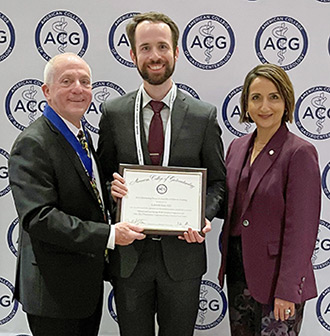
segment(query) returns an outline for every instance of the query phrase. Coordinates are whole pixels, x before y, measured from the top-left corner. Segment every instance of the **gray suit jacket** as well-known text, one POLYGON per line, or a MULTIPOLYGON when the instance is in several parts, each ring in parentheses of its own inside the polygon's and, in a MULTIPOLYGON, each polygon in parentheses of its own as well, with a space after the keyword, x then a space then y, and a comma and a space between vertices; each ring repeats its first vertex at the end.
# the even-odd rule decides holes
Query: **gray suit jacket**
MULTIPOLYGON (((20 134, 13 146, 9 163, 9 178, 20 223, 17 267, 14 297, 23 304, 23 310, 30 314, 55 318, 83 318, 91 315, 95 310, 103 288, 104 253, 110 230, 109 225, 105 223, 104 217, 88 178, 75 151, 63 136, 45 117, 42 116, 20 134)), ((102 194, 106 196, 104 189, 102 194)))
MULTIPOLYGON (((207 168, 207 184, 206 217, 211 221, 219 210, 223 201, 225 185, 225 169, 223 157, 223 147, 220 128, 216 119, 216 107, 191 97, 178 90, 177 96, 173 106, 171 122, 172 132, 170 150, 169 166, 207 168)), ((118 163, 138 164, 134 130, 134 104, 137 91, 115 99, 106 101, 102 106, 102 114, 100 126, 98 153, 103 171, 107 180, 111 181, 113 173, 118 171, 118 163)), ((180 240, 175 236, 166 236, 161 241, 164 259, 169 275, 176 280, 192 278, 201 276, 206 270, 205 244, 190 244, 180 240)), ((137 241, 130 245, 123 247, 117 246, 111 254, 111 273, 123 277, 129 277, 137 264, 144 241, 137 241)), ((141 139, 145 164, 151 164, 143 126, 141 129, 141 139)), ((143 125, 141 112, 141 125, 143 125)))

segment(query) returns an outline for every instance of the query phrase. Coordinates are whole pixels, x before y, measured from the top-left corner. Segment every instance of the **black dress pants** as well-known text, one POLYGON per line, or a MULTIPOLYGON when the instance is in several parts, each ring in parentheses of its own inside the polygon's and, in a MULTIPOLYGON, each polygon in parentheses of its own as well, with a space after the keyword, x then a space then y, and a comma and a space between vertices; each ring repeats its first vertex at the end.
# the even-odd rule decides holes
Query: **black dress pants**
POLYGON ((152 240, 147 238, 141 255, 138 264, 133 273, 129 278, 115 278, 113 282, 115 300, 121 336, 155 336, 155 315, 159 326, 159 336, 192 336, 198 311, 200 286, 201 278, 196 278, 179 281, 174 281, 168 274, 163 260, 161 242, 152 240))
POLYGON ((98 334, 100 322, 102 314, 102 309, 103 295, 100 295, 100 299, 96 309, 94 313, 89 317, 82 319, 70 319, 52 318, 27 314, 28 323, 33 336, 97 336, 98 334))

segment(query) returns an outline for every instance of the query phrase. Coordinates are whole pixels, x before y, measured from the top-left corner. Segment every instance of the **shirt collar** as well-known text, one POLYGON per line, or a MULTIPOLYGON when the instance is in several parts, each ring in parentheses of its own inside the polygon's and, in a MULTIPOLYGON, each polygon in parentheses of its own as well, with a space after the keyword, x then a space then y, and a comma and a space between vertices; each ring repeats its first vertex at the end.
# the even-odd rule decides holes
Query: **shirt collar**
MULTIPOLYGON (((147 104, 149 104, 150 101, 153 100, 148 94, 143 86, 142 93, 142 108, 145 108, 147 104)), ((171 88, 164 98, 161 100, 167 107, 170 106, 170 101, 171 93, 173 89, 174 83, 172 83, 172 87, 171 88)))
POLYGON ((78 128, 70 122, 62 117, 62 116, 58 114, 58 115, 63 121, 72 133, 73 133, 76 137, 78 133, 81 129, 83 131, 82 125, 80 121, 80 128, 78 128))

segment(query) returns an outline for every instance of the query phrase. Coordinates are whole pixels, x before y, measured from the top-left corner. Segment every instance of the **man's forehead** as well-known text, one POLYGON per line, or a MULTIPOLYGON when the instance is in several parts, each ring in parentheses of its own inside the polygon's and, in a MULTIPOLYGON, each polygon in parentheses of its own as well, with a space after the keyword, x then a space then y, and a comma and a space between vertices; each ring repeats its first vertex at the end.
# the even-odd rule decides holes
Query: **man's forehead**
POLYGON ((86 69, 77 69, 69 68, 59 73, 59 77, 68 76, 74 76, 78 75, 80 77, 86 76, 90 77, 89 71, 86 69))
POLYGON ((159 35, 162 31, 163 33, 164 34, 171 34, 171 30, 168 24, 159 21, 155 22, 146 20, 138 24, 136 28, 136 34, 141 35, 151 32, 156 31, 157 31, 159 35))
POLYGON ((61 62, 55 65, 54 68, 55 69, 55 73, 58 73, 60 76, 66 74, 72 74, 78 73, 82 75, 87 74, 89 77, 90 75, 90 74, 88 66, 83 62, 72 62, 68 61, 70 62, 61 62))
POLYGON ((166 43, 171 44, 172 38, 172 34, 169 26, 161 21, 156 23, 147 21, 142 21, 137 27, 135 35, 135 40, 136 46, 139 46, 147 44, 162 43, 166 43))

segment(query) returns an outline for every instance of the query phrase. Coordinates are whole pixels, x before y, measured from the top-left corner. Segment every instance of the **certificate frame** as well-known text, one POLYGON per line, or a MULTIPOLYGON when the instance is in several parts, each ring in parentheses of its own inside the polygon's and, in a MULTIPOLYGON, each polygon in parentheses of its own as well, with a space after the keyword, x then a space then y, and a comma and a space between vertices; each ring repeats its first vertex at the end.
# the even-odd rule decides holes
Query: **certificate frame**
POLYGON ((127 195, 122 198, 118 199, 116 217, 117 221, 124 221, 144 227, 144 233, 148 235, 182 235, 190 227, 197 231, 204 236, 202 230, 205 225, 205 215, 207 168, 168 167, 161 166, 125 164, 119 164, 119 173, 124 177, 128 191, 127 195), (141 204, 141 209, 140 207, 137 203, 141 204))

